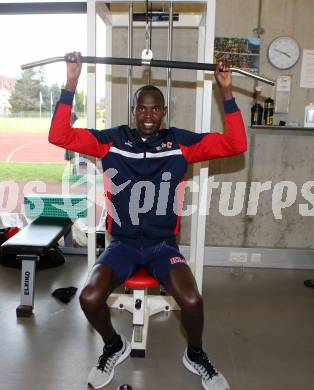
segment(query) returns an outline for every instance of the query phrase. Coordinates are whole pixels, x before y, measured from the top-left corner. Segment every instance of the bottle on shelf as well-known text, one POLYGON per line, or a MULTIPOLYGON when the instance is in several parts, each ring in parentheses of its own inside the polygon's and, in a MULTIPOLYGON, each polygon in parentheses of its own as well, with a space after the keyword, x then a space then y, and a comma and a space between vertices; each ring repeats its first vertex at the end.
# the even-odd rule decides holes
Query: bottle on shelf
POLYGON ((253 104, 251 108, 251 126, 256 125, 262 125, 263 111, 263 107, 261 103, 260 104, 261 94, 262 90, 260 86, 257 86, 255 89, 254 96, 254 100, 253 104))
POLYGON ((264 124, 267 125, 273 125, 274 104, 274 100, 272 98, 269 97, 265 100, 264 105, 264 124))

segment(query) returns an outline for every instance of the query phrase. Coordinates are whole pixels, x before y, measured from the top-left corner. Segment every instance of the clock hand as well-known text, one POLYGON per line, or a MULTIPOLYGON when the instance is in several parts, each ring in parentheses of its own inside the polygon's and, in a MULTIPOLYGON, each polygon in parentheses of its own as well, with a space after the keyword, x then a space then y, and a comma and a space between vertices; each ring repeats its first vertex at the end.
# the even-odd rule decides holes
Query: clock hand
POLYGON ((277 49, 273 49, 276 51, 287 56, 287 57, 291 58, 291 56, 287 53, 277 49))

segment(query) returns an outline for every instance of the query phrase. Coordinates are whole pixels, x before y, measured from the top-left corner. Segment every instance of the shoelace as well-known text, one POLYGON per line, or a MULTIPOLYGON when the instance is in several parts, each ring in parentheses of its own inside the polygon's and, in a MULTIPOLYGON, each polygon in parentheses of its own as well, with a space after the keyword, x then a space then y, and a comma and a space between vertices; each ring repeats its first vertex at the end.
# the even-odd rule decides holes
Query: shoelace
POLYGON ((203 377, 204 375, 205 379, 210 379, 214 376, 219 374, 209 360, 205 352, 204 352, 200 359, 199 363, 201 366, 200 370, 203 377))
POLYGON ((103 372, 109 372, 117 357, 116 353, 106 349, 106 347, 104 347, 103 354, 99 357, 98 362, 97 369, 103 372))

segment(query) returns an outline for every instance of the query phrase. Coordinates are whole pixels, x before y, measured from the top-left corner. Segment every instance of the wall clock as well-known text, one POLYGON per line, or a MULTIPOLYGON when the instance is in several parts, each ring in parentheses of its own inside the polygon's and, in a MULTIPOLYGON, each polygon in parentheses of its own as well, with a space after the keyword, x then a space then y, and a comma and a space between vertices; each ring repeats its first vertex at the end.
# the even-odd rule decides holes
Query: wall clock
POLYGON ((300 47, 298 43, 294 38, 286 36, 280 36, 273 40, 269 45, 267 52, 267 56, 270 64, 278 69, 288 69, 294 66, 298 61, 300 57, 300 47))

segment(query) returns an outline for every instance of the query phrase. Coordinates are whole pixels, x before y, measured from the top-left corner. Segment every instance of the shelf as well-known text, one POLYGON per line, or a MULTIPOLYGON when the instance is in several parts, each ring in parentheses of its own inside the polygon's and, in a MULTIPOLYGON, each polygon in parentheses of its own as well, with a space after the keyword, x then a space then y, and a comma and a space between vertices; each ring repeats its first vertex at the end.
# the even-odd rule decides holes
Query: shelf
POLYGON ((314 136, 314 128, 297 127, 291 126, 271 126, 261 125, 257 125, 255 126, 251 126, 250 125, 249 130, 251 134, 268 135, 305 135, 314 136))

